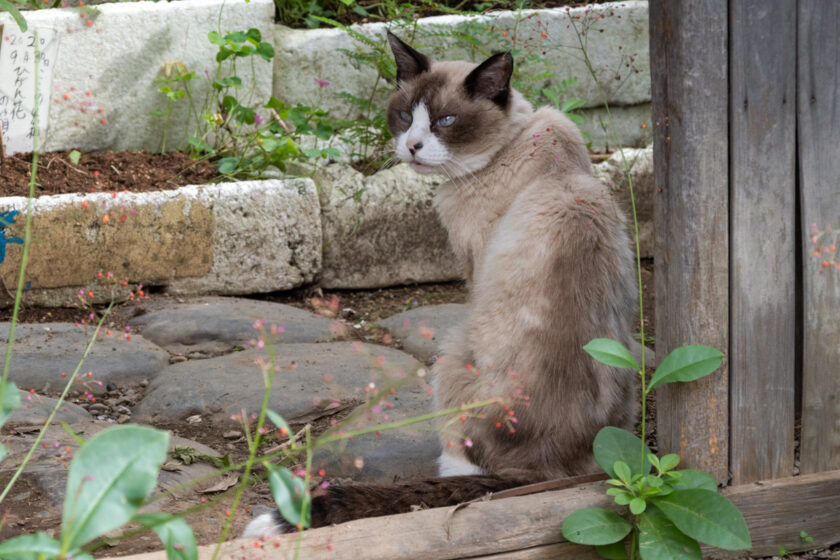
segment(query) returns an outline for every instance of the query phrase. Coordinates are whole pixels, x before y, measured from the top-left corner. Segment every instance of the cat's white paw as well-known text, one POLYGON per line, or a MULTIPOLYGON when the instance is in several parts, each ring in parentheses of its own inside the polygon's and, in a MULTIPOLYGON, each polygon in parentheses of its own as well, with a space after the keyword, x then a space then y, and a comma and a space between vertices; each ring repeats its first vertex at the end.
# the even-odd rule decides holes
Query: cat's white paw
POLYGON ((257 538, 281 535, 289 531, 290 527, 288 523, 284 520, 275 512, 271 512, 261 514, 252 520, 247 526, 242 534, 242 538, 257 538))
POLYGON ((471 462, 463 458, 453 456, 444 452, 438 459, 439 472, 439 476, 443 477, 467 475, 480 475, 485 474, 483 470, 471 462))

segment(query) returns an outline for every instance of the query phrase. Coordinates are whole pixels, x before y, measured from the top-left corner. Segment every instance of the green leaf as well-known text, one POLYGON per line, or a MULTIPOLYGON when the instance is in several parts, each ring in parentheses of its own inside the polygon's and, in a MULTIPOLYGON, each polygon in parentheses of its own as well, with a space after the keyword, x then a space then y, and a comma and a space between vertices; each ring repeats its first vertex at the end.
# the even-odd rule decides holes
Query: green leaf
POLYGON ((218 169, 219 173, 225 175, 229 175, 235 172, 239 165, 240 158, 234 157, 227 157, 221 158, 218 162, 218 169))
POLYGON ((622 541, 605 545, 599 545, 595 547, 596 553, 603 558, 610 560, 627 560, 628 557, 625 545, 622 541))
POLYGON ((629 482, 633 474, 629 466, 626 462, 619 460, 614 463, 613 469, 617 477, 624 482, 629 482))
POLYGON ((142 426, 126 425, 106 429, 93 436, 76 454, 69 469, 63 513, 61 536, 68 549, 80 547, 94 538, 119 527, 128 522, 155 486, 159 470, 166 457, 169 433, 142 426))
MULTIPOLYGON (((4 560, 40 560, 57 557, 61 551, 60 543, 44 533, 38 533, 19 536, 8 540, 0 544, 0 557, 4 560)), ((92 560, 92 556, 76 549, 67 554, 67 557, 71 557, 75 560, 92 560)))
POLYGON ((239 88, 242 86, 242 82, 240 78, 236 76, 226 77, 228 78, 216 79, 213 83, 214 89, 221 90, 230 87, 239 88))
POLYGON ((619 505, 626 506, 630 504, 634 498, 634 496, 628 492, 623 491, 619 493, 615 493, 614 501, 619 505))
POLYGON ((585 105, 586 101, 582 99, 568 99, 563 102, 560 108, 561 112, 568 113, 577 109, 585 105))
POLYGON ((661 458, 660 463, 660 471, 667 471, 671 470, 676 467, 679 463, 680 459, 679 455, 675 454, 668 454, 661 458))
POLYGON ((751 541, 747 526, 740 512, 729 500, 713 491, 702 489, 676 490, 667 496, 654 499, 654 504, 680 531, 701 542, 727 550, 739 550, 751 548, 751 541))
POLYGON ((695 380, 710 374, 719 368, 725 354, 712 347, 700 345, 689 345, 680 347, 671 352, 657 367, 648 387, 647 392, 660 385, 672 382, 687 382, 695 380))
POLYGON ((629 506, 630 510, 634 515, 638 515, 644 512, 647 506, 646 500, 640 497, 636 497, 630 502, 629 506))
POLYGON ((267 61, 269 61, 274 57, 275 53, 273 46, 270 43, 264 42, 258 44, 256 51, 256 53, 261 57, 267 61))
POLYGON ((632 525, 624 519, 613 512, 602 508, 583 508, 572 513, 562 522, 562 534, 568 540, 577 544, 592 545, 604 545, 617 542, 624 538, 632 530, 632 525))
POLYGON ((0 8, 10 13, 17 24, 21 32, 26 32, 28 28, 28 24, 22 16, 16 6, 8 0, 0 0, 0 8))
POLYGON ((593 357, 600 362, 610 366, 622 368, 639 369, 637 362, 630 352, 620 343, 614 340, 605 338, 595 338, 582 348, 593 357))
POLYGON ((73 150, 68 154, 68 158, 74 165, 78 165, 79 162, 82 154, 77 150, 73 150))
POLYGON ((310 503, 310 496, 305 487, 303 478, 293 477, 287 469, 275 466, 269 463, 264 463, 269 472, 269 479, 272 495, 282 516, 293 526, 301 525, 305 528, 309 527, 311 510, 310 503), (302 512, 305 507, 306 513, 305 519, 302 512))
POLYGON ((705 489, 713 492, 717 492, 717 483, 714 477, 708 473, 697 470, 685 469, 678 471, 673 471, 681 474, 681 476, 669 482, 669 484, 674 490, 695 489, 705 489))
POLYGON ((165 116, 164 112, 160 110, 154 110, 149 112, 149 115, 154 117, 161 118, 165 116))
POLYGON ((702 556, 698 542, 684 534, 669 520, 659 511, 654 506, 639 517, 639 538, 638 542, 640 555, 643 560, 701 560, 702 556))
POLYGON ((246 34, 247 39, 257 44, 260 42, 262 38, 260 30, 256 28, 250 28, 246 34))
POLYGON ((14 410, 20 406, 20 394, 18 389, 13 382, 7 382, 2 397, 2 402, 0 402, 0 427, 4 424, 11 413, 14 410))
MULTIPOLYGON (((596 461, 610 477, 616 478, 616 474, 613 468, 617 461, 622 461, 629 466, 633 474, 648 474, 652 468, 650 462, 646 459, 644 463, 643 472, 639 472, 641 459, 640 454, 642 447, 642 440, 626 430, 610 426, 601 429, 596 436, 593 443, 593 450, 596 461)), ((645 445, 645 456, 650 453, 650 449, 645 445)))
POLYGON ((167 553, 167 560, 198 560, 198 555, 196 539, 190 526, 181 518, 165 513, 135 515, 134 520, 153 530, 161 540, 167 553))
POLYGON ((221 46, 225 44, 225 41, 217 31, 212 31, 208 33, 208 40, 213 44, 221 46))

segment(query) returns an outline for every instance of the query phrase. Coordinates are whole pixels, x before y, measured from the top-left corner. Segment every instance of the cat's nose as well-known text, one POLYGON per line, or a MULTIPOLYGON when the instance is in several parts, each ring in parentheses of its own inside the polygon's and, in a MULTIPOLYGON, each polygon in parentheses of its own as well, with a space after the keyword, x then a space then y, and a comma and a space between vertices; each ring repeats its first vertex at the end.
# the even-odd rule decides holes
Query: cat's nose
POLYGON ((409 152, 413 155, 423 147, 423 143, 421 141, 417 141, 413 146, 409 145, 409 152))

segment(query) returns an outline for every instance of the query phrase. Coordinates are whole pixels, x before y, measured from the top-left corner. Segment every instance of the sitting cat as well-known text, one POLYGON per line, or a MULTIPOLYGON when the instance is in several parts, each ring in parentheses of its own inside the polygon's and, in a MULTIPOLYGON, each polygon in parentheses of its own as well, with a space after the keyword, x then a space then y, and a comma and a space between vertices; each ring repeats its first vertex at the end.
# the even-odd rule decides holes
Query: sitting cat
MULTIPOLYGON (((454 251, 463 264, 471 295, 466 321, 447 338, 432 372, 438 410, 499 397, 514 404, 477 410, 442 433, 443 452, 438 465, 442 478, 387 486, 335 485, 312 501, 312 527, 359 518, 410 511, 415 504, 434 507, 453 504, 517 485, 597 471, 591 449, 595 434, 606 425, 632 429, 636 417, 635 372, 613 368, 597 362, 581 349, 590 339, 607 336, 629 344, 636 301, 633 258, 623 215, 603 185, 592 176, 590 162, 579 131, 560 111, 545 107, 535 110, 510 84, 514 63, 511 53, 497 53, 478 65, 466 62, 434 62, 389 33, 388 38, 397 64, 397 88, 388 105, 388 125, 396 140, 396 155, 419 173, 442 173, 450 179, 436 192, 436 207, 454 251)), ((288 528, 277 513, 258 517, 246 530, 245 537, 283 532, 288 528)))

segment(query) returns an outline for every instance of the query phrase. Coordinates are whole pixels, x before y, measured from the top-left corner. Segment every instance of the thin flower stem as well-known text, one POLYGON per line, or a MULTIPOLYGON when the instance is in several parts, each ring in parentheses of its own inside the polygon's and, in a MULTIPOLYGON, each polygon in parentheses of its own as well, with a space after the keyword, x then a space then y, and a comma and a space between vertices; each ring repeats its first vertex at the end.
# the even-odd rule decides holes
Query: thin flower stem
MULTIPOLYGON (((623 149, 618 141, 613 126, 609 131, 615 143, 619 147, 630 196, 633 220, 637 271, 638 300, 640 321, 641 349, 641 366, 638 371, 641 381, 641 421, 640 430, 641 434, 640 467, 640 472, 644 471, 646 444, 645 446, 646 430, 646 399, 647 395, 645 369, 645 342, 643 296, 638 218, 637 213, 633 184, 629 166, 623 149)), ((575 33, 584 56, 584 62, 601 96, 603 105, 606 111, 608 120, 611 127, 613 122, 608 100, 605 92, 598 79, 580 33, 573 18, 569 17, 570 23, 575 33)))
MULTIPOLYGON (((269 402, 275 371, 275 349, 273 343, 269 343, 267 347, 269 354, 269 368, 265 380, 265 387, 262 404, 253 439, 249 446, 249 456, 245 463, 241 482, 238 487, 231 506, 229 515, 212 556, 212 560, 218 558, 223 543, 226 539, 229 532, 237 509, 245 488, 248 484, 255 459, 260 443, 267 410, 269 406, 269 402)), ((243 422, 247 421, 243 417, 243 422)))
POLYGON ((96 340, 101 327, 114 304, 113 301, 101 318, 84 352, 73 373, 69 378, 63 390, 46 421, 21 464, 16 470, 14 474, 7 484, 0 496, 0 502, 1 504, 28 463, 35 449, 37 449, 46 432, 47 428, 52 422, 55 415, 59 409, 65 402, 65 398, 77 376, 96 340))

